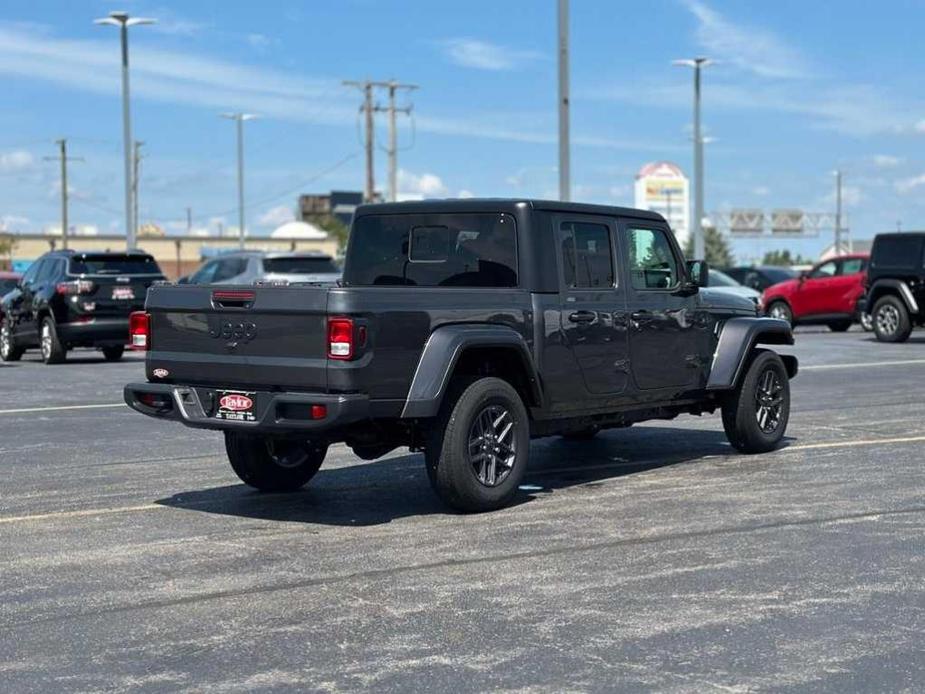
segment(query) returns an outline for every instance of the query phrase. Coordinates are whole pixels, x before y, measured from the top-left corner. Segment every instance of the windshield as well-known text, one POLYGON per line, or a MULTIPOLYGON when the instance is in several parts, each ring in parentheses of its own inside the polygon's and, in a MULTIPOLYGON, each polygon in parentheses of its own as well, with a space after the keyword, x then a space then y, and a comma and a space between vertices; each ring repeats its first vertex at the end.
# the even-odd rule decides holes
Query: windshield
POLYGON ((107 255, 88 255, 71 258, 69 270, 70 274, 108 275, 162 274, 160 269, 156 262, 151 256, 105 254, 107 255))
POLYGON ((735 281, 734 279, 722 272, 711 268, 708 272, 709 276, 709 287, 736 287, 741 286, 739 282, 735 281))
POLYGON ((286 274, 336 274, 341 272, 330 257, 315 257, 294 256, 290 257, 284 257, 264 258, 263 263, 265 273, 286 274))

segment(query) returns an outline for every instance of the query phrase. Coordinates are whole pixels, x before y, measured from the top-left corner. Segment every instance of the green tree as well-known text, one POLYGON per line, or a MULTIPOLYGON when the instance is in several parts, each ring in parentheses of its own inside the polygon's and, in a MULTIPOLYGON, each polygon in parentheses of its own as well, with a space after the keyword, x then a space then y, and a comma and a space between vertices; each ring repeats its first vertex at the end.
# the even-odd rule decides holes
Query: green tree
POLYGON ((774 266, 788 266, 812 264, 812 260, 804 258, 800 255, 792 256, 789 249, 770 251, 766 252, 763 257, 762 264, 774 266))
POLYGON ((16 244, 15 240, 11 234, 0 234, 0 269, 6 267, 8 268, 12 266, 12 251, 16 244))
POLYGON ((312 218, 309 221, 328 233, 338 241, 338 249, 339 253, 343 253, 346 247, 349 235, 349 227, 336 217, 331 214, 312 218))
MULTIPOLYGON (((722 268, 734 265, 734 257, 726 239, 715 227, 708 226, 703 228, 705 247, 705 260, 710 267, 722 268)), ((694 258, 694 251, 693 234, 688 238, 685 250, 686 258, 701 260, 700 258, 694 258)))

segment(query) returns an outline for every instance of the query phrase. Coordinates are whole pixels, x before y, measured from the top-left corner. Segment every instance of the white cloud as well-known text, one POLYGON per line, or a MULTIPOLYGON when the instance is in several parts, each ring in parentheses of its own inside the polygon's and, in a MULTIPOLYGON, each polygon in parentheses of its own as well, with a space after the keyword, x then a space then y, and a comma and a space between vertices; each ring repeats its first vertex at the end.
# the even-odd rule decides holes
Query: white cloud
POLYGON ((904 160, 902 158, 890 155, 879 154, 872 157, 872 161, 877 168, 894 168, 902 164, 904 160))
POLYGON ((258 219, 258 225, 266 227, 276 227, 280 225, 294 220, 295 216, 291 207, 284 205, 280 205, 266 210, 258 219))
POLYGON ((897 192, 901 194, 907 194, 925 185, 925 174, 920 174, 920 175, 896 181, 894 185, 897 192))
POLYGON ((475 39, 465 38, 452 38, 439 42, 446 56, 452 63, 465 67, 493 71, 503 71, 516 69, 543 58, 542 54, 535 51, 515 49, 475 39))
POLYGON ((9 214, 0 216, 0 231, 8 232, 11 231, 21 231, 32 223, 29 218, 23 216, 12 214, 9 214))
POLYGON ((442 197, 446 195, 448 189, 439 176, 431 173, 426 173, 418 175, 399 168, 398 177, 399 198, 405 200, 414 200, 427 198, 442 197))
POLYGON ((8 152, 0 153, 0 173, 6 174, 11 173, 18 173, 32 169, 35 164, 35 158, 31 153, 25 150, 15 150, 8 152))
POLYGON ((263 34, 259 33, 251 33, 246 36, 247 43, 254 48, 261 49, 265 48, 273 43, 274 43, 270 38, 263 34))
POLYGON ((458 192, 457 197, 461 199, 465 199, 474 198, 475 194, 471 191, 467 189, 463 189, 458 192))
POLYGON ((736 24, 698 0, 688 0, 685 5, 698 21, 696 35, 698 41, 711 57, 763 77, 774 78, 801 78, 809 76, 811 71, 798 53, 770 31, 736 24))
POLYGON ((759 185, 752 189, 752 193, 757 196, 766 196, 770 194, 770 189, 766 186, 759 185))
POLYGON ((925 133, 925 119, 919 121, 915 124, 913 128, 915 132, 921 133, 925 133))

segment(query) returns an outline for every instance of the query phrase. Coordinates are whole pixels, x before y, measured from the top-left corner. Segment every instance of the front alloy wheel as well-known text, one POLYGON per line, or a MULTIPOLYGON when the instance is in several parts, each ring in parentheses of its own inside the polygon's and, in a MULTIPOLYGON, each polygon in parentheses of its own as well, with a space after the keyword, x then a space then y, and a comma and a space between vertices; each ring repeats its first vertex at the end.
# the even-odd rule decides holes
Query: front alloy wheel
POLYGON ((4 319, 0 321, 0 360, 9 362, 19 360, 23 354, 23 350, 15 345, 15 340, 12 334, 12 331, 7 320, 4 319))
POLYGON ((783 399, 782 395, 783 387, 779 373, 774 366, 768 365, 761 373, 758 379, 758 385, 755 392, 756 414, 757 423, 762 432, 766 434, 773 434, 780 425, 782 417, 783 399))
POLYGON ((767 315, 772 318, 783 320, 791 324, 793 319, 792 312, 788 305, 782 301, 775 301, 770 305, 767 315))

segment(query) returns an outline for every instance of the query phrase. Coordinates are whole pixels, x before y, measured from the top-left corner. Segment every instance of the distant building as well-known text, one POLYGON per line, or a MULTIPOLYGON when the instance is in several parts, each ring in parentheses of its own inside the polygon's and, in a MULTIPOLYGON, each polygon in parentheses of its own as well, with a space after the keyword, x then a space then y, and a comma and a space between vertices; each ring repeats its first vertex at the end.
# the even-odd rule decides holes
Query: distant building
POLYGON ((304 194, 299 196, 299 209, 300 219, 305 222, 312 222, 327 216, 333 216, 346 225, 350 226, 355 208, 363 202, 363 192, 333 191, 328 194, 304 194))
POLYGON ((681 245, 685 245, 690 233, 690 190, 689 181, 678 165, 667 161, 659 161, 646 164, 640 169, 635 178, 635 207, 656 212, 665 217, 681 245))

